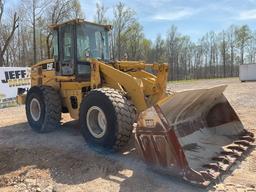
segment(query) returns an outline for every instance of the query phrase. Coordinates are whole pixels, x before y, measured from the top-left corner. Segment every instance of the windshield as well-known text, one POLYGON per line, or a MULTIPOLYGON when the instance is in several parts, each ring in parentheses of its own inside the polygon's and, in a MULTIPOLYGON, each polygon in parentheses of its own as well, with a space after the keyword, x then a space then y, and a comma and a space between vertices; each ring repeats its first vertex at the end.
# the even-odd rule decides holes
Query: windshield
POLYGON ((81 25, 77 26, 77 57, 78 61, 83 61, 87 59, 85 58, 94 58, 104 60, 109 60, 108 38, 108 31, 103 27, 90 24, 84 24, 86 25, 81 25))

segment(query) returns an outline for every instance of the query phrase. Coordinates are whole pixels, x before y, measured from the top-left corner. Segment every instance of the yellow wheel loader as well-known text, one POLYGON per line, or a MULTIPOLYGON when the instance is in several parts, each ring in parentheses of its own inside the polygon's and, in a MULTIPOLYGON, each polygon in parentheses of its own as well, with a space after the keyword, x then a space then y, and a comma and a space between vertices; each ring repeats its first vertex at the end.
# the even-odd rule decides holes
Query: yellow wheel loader
POLYGON ((223 94, 225 86, 220 86, 207 89, 189 90, 174 93, 166 90, 168 69, 167 64, 146 64, 140 61, 111 61, 108 36, 112 26, 92 23, 79 19, 75 19, 62 24, 49 26, 53 31, 53 58, 35 64, 31 69, 31 87, 26 95, 21 92, 17 97, 19 103, 25 103, 28 122, 33 130, 40 133, 50 132, 60 127, 61 113, 69 113, 73 119, 79 120, 81 131, 87 143, 91 146, 95 146, 105 150, 118 151, 129 141, 134 128, 137 151, 147 163, 169 174, 178 175, 192 183, 207 186, 223 172, 229 169, 231 165, 247 151, 254 141, 253 134, 245 130, 239 118, 223 94), (147 72, 145 68, 150 68, 155 71, 156 75, 147 72))

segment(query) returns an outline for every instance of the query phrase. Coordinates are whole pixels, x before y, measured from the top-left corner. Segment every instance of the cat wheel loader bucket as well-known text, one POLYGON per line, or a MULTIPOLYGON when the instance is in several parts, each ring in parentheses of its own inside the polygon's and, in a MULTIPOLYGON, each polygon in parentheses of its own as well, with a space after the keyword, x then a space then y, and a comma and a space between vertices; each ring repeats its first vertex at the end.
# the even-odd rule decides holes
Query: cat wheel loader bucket
POLYGON ((155 167, 162 172, 172 175, 178 175, 189 182, 203 186, 208 186, 213 181, 217 179, 221 174, 229 169, 233 163, 243 155, 253 145, 254 139, 254 135, 245 129, 236 113, 226 98, 223 94, 223 92, 227 86, 224 85, 211 88, 194 90, 188 90, 175 93, 158 102, 156 105, 146 110, 139 115, 138 121, 135 125, 136 146, 139 153, 146 162, 155 167))

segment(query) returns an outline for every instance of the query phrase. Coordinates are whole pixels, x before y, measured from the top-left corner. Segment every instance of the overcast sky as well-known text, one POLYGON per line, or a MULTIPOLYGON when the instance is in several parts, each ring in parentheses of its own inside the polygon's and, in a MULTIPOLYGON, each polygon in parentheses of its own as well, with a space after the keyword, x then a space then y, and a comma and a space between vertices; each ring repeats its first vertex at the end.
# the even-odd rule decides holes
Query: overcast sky
MULTIPOLYGON (((167 31, 171 26, 173 24, 177 26, 180 33, 188 35, 195 41, 207 32, 212 30, 218 32, 229 27, 229 25, 234 24, 238 25, 247 24, 249 25, 251 29, 256 30, 256 0, 144 0, 122 0, 126 5, 136 11, 137 15, 137 18, 143 26, 146 37, 152 40, 154 40, 158 34, 165 36, 167 31)), ((96 2, 104 3, 105 6, 108 7, 108 11, 107 15, 111 17, 113 14, 113 6, 119 2, 118 0, 80 0, 84 12, 87 20, 93 20, 96 9, 96 2)), ((14 4, 18 4, 19 0, 5 0, 8 7, 14 6, 14 4)))

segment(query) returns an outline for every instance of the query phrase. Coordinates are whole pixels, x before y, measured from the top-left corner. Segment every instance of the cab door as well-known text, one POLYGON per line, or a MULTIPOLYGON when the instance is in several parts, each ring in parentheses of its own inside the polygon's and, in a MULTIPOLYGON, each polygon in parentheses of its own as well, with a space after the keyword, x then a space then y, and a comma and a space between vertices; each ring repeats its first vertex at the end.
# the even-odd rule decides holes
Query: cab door
POLYGON ((68 25, 64 25, 64 26, 60 28, 60 44, 61 44, 60 48, 61 52, 60 57, 60 69, 61 75, 67 76, 72 75, 74 75, 75 68, 74 43, 74 25, 70 24, 68 25))
POLYGON ((86 29, 86 25, 82 24, 76 26, 76 61, 77 65, 76 74, 77 79, 83 81, 89 81, 90 79, 91 73, 91 69, 90 62, 87 61, 88 57, 89 59, 89 54, 91 49, 90 42, 90 37, 88 32, 86 29))

